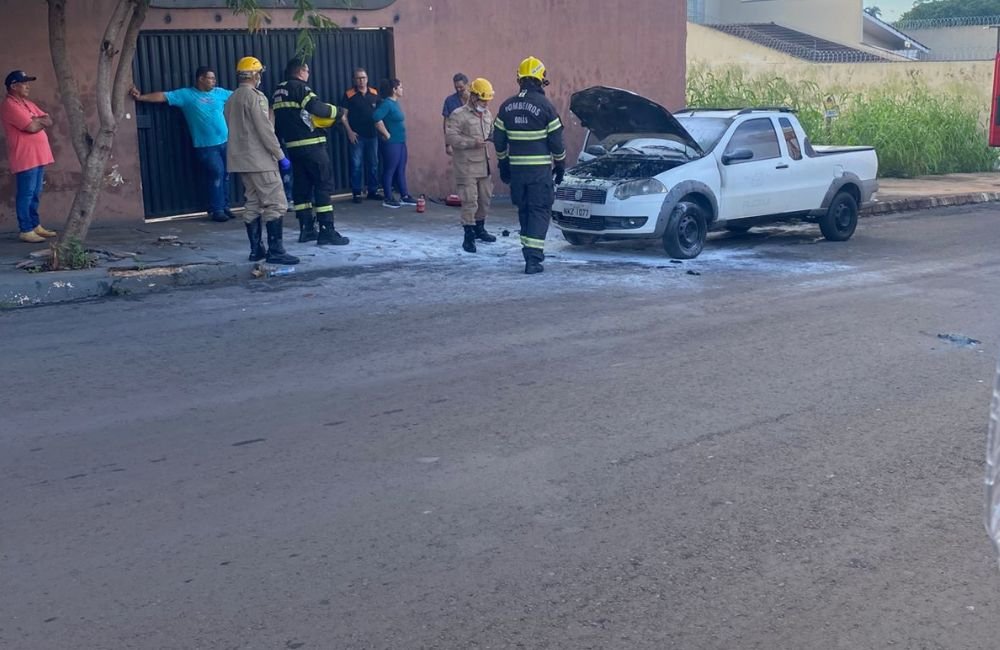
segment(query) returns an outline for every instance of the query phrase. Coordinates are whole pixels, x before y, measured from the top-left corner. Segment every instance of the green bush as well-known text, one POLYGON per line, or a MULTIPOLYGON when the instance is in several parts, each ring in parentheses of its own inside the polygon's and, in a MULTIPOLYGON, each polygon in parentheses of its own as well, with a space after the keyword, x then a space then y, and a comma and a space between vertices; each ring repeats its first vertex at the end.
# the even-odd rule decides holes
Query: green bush
POLYGON ((795 81, 773 76, 749 76, 740 67, 718 72, 703 67, 689 71, 687 97, 688 106, 786 106, 793 108, 814 144, 869 145, 876 147, 879 158, 879 176, 906 177, 952 173, 993 171, 997 167, 998 153, 988 146, 988 135, 980 120, 979 110, 960 95, 933 93, 922 81, 912 78, 897 87, 872 88, 846 93, 836 89, 821 89, 816 82, 803 80, 795 81), (838 116, 827 123, 824 103, 830 97, 838 108, 838 116))

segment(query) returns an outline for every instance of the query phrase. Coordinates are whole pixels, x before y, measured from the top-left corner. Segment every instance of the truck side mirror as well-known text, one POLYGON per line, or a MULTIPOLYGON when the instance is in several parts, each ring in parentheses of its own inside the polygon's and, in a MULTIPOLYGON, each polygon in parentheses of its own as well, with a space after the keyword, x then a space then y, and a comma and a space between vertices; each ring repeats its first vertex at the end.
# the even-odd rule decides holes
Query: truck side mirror
POLYGON ((584 152, 595 157, 606 155, 607 151, 604 146, 599 144, 587 146, 584 152))
POLYGON ((752 150, 744 148, 729 151, 723 154, 722 159, 721 158, 723 164, 728 165, 735 162, 747 161, 753 159, 754 155, 752 150))

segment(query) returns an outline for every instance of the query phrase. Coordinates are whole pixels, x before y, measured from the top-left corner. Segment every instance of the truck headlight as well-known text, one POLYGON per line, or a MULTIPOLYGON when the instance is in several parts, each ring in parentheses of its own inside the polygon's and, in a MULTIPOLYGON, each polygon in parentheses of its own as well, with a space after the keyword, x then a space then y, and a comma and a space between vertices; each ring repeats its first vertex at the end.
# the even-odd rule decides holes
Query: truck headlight
POLYGON ((623 183, 617 186, 614 193, 615 197, 621 200, 636 196, 652 194, 664 194, 668 191, 663 184, 654 178, 647 178, 623 183))

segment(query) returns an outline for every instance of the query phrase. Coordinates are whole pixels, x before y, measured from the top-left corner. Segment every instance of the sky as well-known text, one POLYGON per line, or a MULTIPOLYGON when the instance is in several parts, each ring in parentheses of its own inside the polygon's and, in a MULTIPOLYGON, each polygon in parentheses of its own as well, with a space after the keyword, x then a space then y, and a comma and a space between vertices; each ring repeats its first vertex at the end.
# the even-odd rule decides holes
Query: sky
POLYGON ((882 10, 881 19, 891 22, 897 20, 901 14, 907 11, 913 7, 914 0, 864 0, 864 7, 877 6, 882 10))

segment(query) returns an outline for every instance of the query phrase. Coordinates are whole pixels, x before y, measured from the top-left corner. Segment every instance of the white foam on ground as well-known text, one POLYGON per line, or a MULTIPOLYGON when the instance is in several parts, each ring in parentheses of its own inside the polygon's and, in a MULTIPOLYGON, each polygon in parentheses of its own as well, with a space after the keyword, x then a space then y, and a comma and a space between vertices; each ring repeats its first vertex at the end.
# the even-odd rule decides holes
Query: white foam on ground
MULTIPOLYGON (((674 265, 656 240, 603 242, 588 246, 573 246, 564 241, 559 233, 551 231, 546 243, 547 264, 572 266, 583 265, 637 266, 653 268, 679 267, 704 273, 730 271, 811 275, 844 271, 853 267, 837 262, 794 259, 777 255, 765 247, 745 248, 731 241, 709 242, 698 258, 674 265)), ((355 228, 345 234, 351 237, 351 244, 343 247, 317 247, 311 244, 290 244, 286 246, 291 253, 299 255, 307 265, 311 258, 326 264, 357 266, 388 262, 456 262, 465 265, 493 265, 501 258, 503 263, 521 264, 520 242, 516 231, 506 238, 497 233, 497 243, 477 242, 478 252, 472 255, 461 250, 462 234, 459 228, 450 229, 434 227, 422 232, 405 231, 395 232, 380 228, 355 228)))

